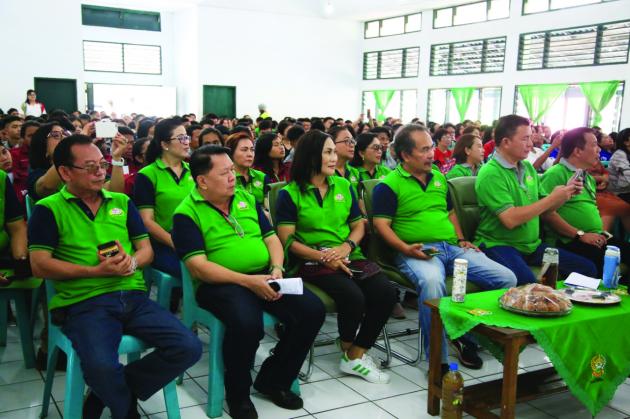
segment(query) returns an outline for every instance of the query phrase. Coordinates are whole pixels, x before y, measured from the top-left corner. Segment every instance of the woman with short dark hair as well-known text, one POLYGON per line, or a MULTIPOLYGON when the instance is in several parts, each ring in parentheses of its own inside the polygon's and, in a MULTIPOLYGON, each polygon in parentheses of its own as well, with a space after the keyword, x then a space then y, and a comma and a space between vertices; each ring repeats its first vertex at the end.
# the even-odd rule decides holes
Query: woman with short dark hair
POLYGON ((456 163, 450 171, 446 173, 446 178, 449 179, 465 176, 476 176, 482 164, 484 157, 484 151, 481 139, 478 135, 470 134, 463 134, 457 142, 453 151, 453 157, 456 163))
POLYGON ((335 175, 337 157, 334 143, 330 135, 317 130, 311 130, 303 136, 296 146, 291 176, 293 180, 279 192, 276 215, 278 235, 292 257, 299 276, 323 290, 335 301, 338 312, 338 326, 343 354, 340 364, 341 371, 347 374, 359 376, 373 383, 389 383, 389 375, 379 370, 367 351, 373 346, 388 318, 396 301, 396 291, 376 264, 365 259, 358 245, 365 233, 365 227, 352 186, 347 179, 335 175))
POLYGON ((255 153, 253 167, 262 172, 270 178, 271 182, 290 181, 290 169, 291 165, 283 162, 285 155, 285 149, 281 139, 276 133, 264 133, 258 137, 255 143, 255 153))

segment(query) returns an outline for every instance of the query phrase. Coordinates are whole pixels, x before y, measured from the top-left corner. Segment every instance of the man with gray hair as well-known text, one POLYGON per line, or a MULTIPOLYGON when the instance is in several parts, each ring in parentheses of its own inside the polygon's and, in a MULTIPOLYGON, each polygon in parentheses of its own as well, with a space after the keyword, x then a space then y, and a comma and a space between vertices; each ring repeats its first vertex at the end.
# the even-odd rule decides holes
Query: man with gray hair
MULTIPOLYGON (((419 314, 425 349, 428 354, 431 311, 423 304, 426 300, 443 297, 446 293, 446 276, 452 274, 455 259, 465 259, 468 263, 468 279, 485 290, 513 287, 516 283, 516 277, 510 270, 486 257, 477 247, 465 239, 449 198, 446 178, 439 171, 432 168, 434 153, 434 144, 426 128, 416 124, 409 124, 400 129, 395 136, 394 150, 400 163, 373 191, 373 224, 380 237, 396 251, 395 263, 404 275, 415 284, 418 295, 419 314)), ((462 365, 474 369, 480 369, 483 363, 477 352, 477 346, 465 336, 451 342, 462 365)), ((443 336, 442 363, 447 364, 446 340, 443 336)))

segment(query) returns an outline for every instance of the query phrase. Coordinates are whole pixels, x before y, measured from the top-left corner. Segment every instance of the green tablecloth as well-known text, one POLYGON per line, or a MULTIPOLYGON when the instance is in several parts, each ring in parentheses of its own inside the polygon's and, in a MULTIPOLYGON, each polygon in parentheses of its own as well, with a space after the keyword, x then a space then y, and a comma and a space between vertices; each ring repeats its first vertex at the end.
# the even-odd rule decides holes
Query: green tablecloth
POLYGON ((529 331, 546 353, 559 374, 565 381, 571 392, 595 415, 612 399, 617 388, 630 374, 630 297, 624 296, 620 305, 597 307, 574 304, 572 313, 565 317, 547 318, 529 317, 509 312, 499 307, 498 299, 506 290, 496 290, 466 295, 465 303, 453 303, 449 297, 442 298, 439 308, 444 326, 450 338, 454 339, 463 335, 479 324, 525 330, 529 331), (491 311, 491 315, 475 316, 467 312, 476 308, 491 311))

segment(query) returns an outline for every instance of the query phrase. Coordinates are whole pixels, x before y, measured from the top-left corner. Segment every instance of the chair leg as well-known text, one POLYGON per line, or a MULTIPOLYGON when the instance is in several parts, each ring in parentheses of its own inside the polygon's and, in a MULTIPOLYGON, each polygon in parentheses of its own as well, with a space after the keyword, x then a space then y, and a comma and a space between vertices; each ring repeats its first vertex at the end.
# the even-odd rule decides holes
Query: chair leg
MULTIPOLYGON (((64 418, 80 418, 82 414, 84 390, 85 384, 78 356, 73 349, 67 356, 66 384, 64 406, 64 418)), ((48 368, 54 370, 54 365, 49 365, 48 368)))
POLYGON ((301 395, 301 392, 298 379, 295 379, 292 384, 291 387, 291 391, 295 394, 299 396, 301 395))
POLYGON ((45 291, 43 282, 40 287, 33 289, 31 297, 32 297, 30 317, 31 326, 31 330, 34 330, 35 326, 35 323, 37 319, 37 312, 40 305, 40 300, 45 291))
POLYGON ((224 369, 222 348, 224 333, 224 326, 217 320, 214 325, 209 325, 210 332, 209 353, 208 395, 208 400, 206 413, 208 417, 214 418, 222 416, 224 396, 224 369))
POLYGON ((298 376, 299 379, 303 381, 308 381, 310 378, 312 374, 314 361, 314 345, 311 345, 308 356, 307 361, 307 371, 304 373, 300 372, 298 376))
POLYGON ((386 368, 390 365, 392 356, 392 352, 390 343, 387 331, 387 327, 385 324, 382 331, 385 349, 386 357, 386 359, 381 361, 381 367, 386 368))
POLYGON ((34 368, 35 364, 35 356, 33 342, 33 335, 31 327, 31 321, 26 304, 26 297, 29 293, 27 291, 17 293, 15 298, 16 316, 20 337, 25 366, 26 369, 34 368))
POLYGON ((0 297, 0 346, 6 346, 7 342, 8 315, 9 300, 4 297, 0 297))
POLYGON ((45 418, 48 414, 50 398, 54 379, 55 369, 50 367, 56 365, 60 349, 55 345, 53 347, 49 347, 48 350, 47 368, 45 382, 44 392, 43 397, 42 410, 40 416, 41 418, 45 418))
POLYGON ((167 415, 168 419, 180 419, 180 412, 175 381, 172 381, 164 387, 163 392, 166 407, 167 411, 167 415))

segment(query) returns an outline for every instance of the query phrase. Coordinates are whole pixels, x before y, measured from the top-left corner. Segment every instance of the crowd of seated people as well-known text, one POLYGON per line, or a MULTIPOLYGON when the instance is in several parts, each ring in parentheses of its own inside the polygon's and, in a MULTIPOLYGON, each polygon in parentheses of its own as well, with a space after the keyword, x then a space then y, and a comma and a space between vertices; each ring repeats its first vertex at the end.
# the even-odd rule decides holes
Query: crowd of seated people
MULTIPOLYGON (((57 292, 48 308, 50 317, 74 343, 90 392, 84 403, 84 418, 98 417, 105 406, 115 418, 137 417, 137 400, 145 400, 200 359, 201 342, 172 315, 178 311, 182 293, 174 292, 169 313, 147 297, 142 271, 147 266, 181 279, 181 261, 192 274, 197 303, 225 323, 224 351, 226 400, 232 418, 257 418, 257 412, 249 397, 251 384, 280 407, 299 410, 304 404, 290 389, 324 320, 324 305, 307 287, 301 296, 282 295, 267 282, 291 274, 329 295, 336 305, 341 372, 384 386, 391 380, 369 353, 399 302, 397 291, 376 261, 367 257, 367 243, 374 239, 393 250, 391 263, 412 283, 425 350, 428 354, 431 314, 424 301, 447 295, 446 278, 451 275, 456 257, 468 260, 468 279, 484 291, 537 282, 531 266, 540 265, 546 247, 559 248, 561 275, 575 272, 601 278, 606 245, 620 246, 622 262, 630 266, 630 246, 625 235, 630 229, 630 128, 608 135, 596 127, 555 132, 517 115, 505 115, 488 127, 467 120, 460 124, 423 123, 416 118, 407 125, 394 118, 345 120, 326 117, 272 119, 263 107, 259 117, 221 118, 215 114, 157 117, 96 112, 68 114, 56 109, 48 114, 30 95, 21 115, 18 110, 0 119, 0 225, 0 286, 19 286, 20 279, 34 276, 51 280, 57 292), (451 179, 474 175, 480 220, 473 238, 465 236, 449 193, 451 179), (253 381, 249 372, 263 332, 262 311, 275 315, 283 325, 278 344, 253 381), (123 368, 118 363, 117 346, 123 331, 150 342, 157 350, 123 368), (114 138, 97 138, 96 122, 107 119, 119 126, 114 138), (279 191, 271 220, 268 195, 270 183, 287 182, 279 191), (365 202, 363 182, 377 181, 368 206, 365 202), (112 243, 116 254, 107 258, 97 250, 105 243, 112 243)), ((469 368, 483 367, 473 335, 449 341, 461 363, 469 368)), ((441 359, 446 369, 446 344, 441 359)))

